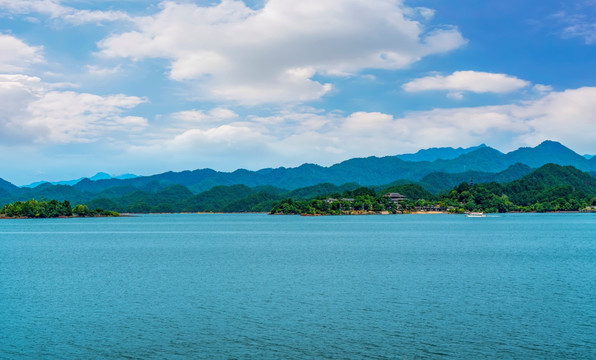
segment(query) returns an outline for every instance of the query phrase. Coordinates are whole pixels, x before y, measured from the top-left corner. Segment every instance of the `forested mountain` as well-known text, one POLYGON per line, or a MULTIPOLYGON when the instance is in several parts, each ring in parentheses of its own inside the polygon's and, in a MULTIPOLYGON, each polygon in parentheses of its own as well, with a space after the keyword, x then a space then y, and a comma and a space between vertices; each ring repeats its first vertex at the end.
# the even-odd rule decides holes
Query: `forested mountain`
MULTIPOLYGON (((428 175, 437 172, 452 174, 466 173, 472 171, 477 172, 499 174, 518 163, 536 168, 551 162, 561 165, 571 165, 583 171, 596 171, 596 158, 587 159, 556 142, 548 141, 534 148, 524 148, 505 154, 486 146, 481 146, 454 159, 416 162, 405 161, 395 156, 358 158, 347 160, 329 167, 324 167, 313 164, 304 164, 295 168, 262 169, 258 171, 238 170, 229 173, 216 171, 209 169, 201 169, 192 171, 172 172, 123 180, 114 179, 94 181, 86 179, 73 186, 75 189, 96 194, 115 186, 131 186, 142 190, 149 186, 166 187, 173 184, 186 185, 193 193, 199 193, 210 189, 215 186, 242 184, 250 187, 261 186, 274 186, 286 189, 292 189, 324 183, 330 183, 338 186, 347 183, 355 183, 369 185, 380 185, 401 179, 418 182, 428 175)), ((506 176, 500 180, 496 178, 491 181, 509 181, 514 179, 506 176)), ((479 175, 483 180, 490 180, 491 174, 479 175)), ((437 191, 437 186, 431 185, 432 191, 437 191)), ((446 183, 446 188, 453 184, 446 183)), ((522 172, 519 176, 526 175, 522 172)))
POLYGON ((593 211, 596 206, 596 179, 570 166, 563 167, 555 164, 548 164, 522 178, 506 184, 495 183, 473 184, 463 182, 448 192, 438 195, 434 195, 424 191, 419 185, 399 185, 385 189, 381 192, 362 191, 351 201, 339 200, 338 196, 330 195, 309 200, 285 199, 272 207, 271 214, 337 215, 346 214, 394 213, 416 211, 433 211, 438 210, 456 213, 463 213, 467 211, 480 212, 535 212, 558 211, 593 211), (398 192, 408 198, 398 200, 399 207, 384 195, 387 191, 398 192))
MULTIPOLYGON (((262 186, 274 186, 290 190, 325 183, 339 185, 353 183, 375 186, 402 179, 411 182, 421 181, 427 185, 429 190, 436 191, 442 188, 449 187, 459 178, 455 175, 454 180, 439 184, 424 177, 437 172, 449 174, 456 174, 472 172, 481 172, 472 175, 482 180, 501 181, 509 181, 513 179, 509 175, 499 180, 498 175, 517 163, 524 164, 534 169, 550 162, 562 165, 571 165, 583 171, 596 171, 596 158, 588 159, 573 152, 559 143, 548 141, 534 148, 524 148, 505 154, 486 146, 482 146, 465 153, 454 159, 440 159, 433 161, 405 161, 395 156, 359 158, 351 159, 329 167, 324 167, 313 164, 304 164, 295 168, 264 169, 257 171, 251 171, 240 169, 233 172, 220 172, 209 169, 200 169, 191 171, 171 172, 128 179, 106 179, 94 181, 85 178, 72 187, 78 191, 96 195, 115 187, 122 189, 131 187, 143 191, 154 191, 176 184, 183 185, 194 193, 204 192, 216 186, 227 186, 241 184, 251 187, 262 186)), ((14 188, 9 188, 7 192, 14 192, 14 188)))
POLYGON ((520 163, 516 163, 500 173, 494 173, 475 171, 471 171, 459 173, 453 173, 437 172, 427 175, 421 179, 418 183, 419 184, 429 191, 434 193, 439 192, 442 190, 450 189, 463 182, 484 183, 490 182, 505 183, 518 179, 530 173, 533 169, 526 165, 520 163))
POLYGON ((0 179, 0 191, 4 191, 7 193, 14 193, 19 191, 20 189, 16 186, 9 182, 2 179, 0 179))
POLYGON ((541 202, 551 201, 553 197, 557 198, 566 196, 571 194, 576 198, 586 198, 596 195, 596 178, 571 166, 567 166, 563 167, 555 164, 548 164, 523 177, 508 184, 504 189, 513 202, 525 205, 541 202))
POLYGON ((576 153, 568 148, 557 142, 551 141, 545 141, 534 148, 525 147, 514 151, 505 155, 508 162, 522 163, 534 168, 537 168, 547 163, 552 163, 560 165, 570 165, 582 170, 591 171, 596 170, 596 168, 594 168, 595 162, 591 162, 584 157, 576 153))
MULTIPOLYGON (((330 198, 359 198, 364 207, 375 204, 374 199, 378 199, 377 207, 381 209, 388 204, 382 197, 386 192, 399 192, 408 198, 407 206, 411 208, 420 204, 436 204, 437 202, 467 210, 506 211, 516 210, 531 211, 572 210, 596 202, 596 178, 573 167, 548 164, 524 176, 520 176, 529 170, 527 166, 518 164, 499 174, 467 173, 451 177, 446 182, 456 182, 459 176, 462 182, 439 194, 433 194, 419 184, 397 182, 372 188, 350 183, 339 186, 329 183, 325 183, 292 190, 286 190, 270 186, 251 187, 244 185, 216 186, 207 191, 196 194, 183 185, 178 184, 161 187, 155 182, 147 183, 143 191, 133 187, 114 187, 97 194, 78 190, 70 186, 45 184, 35 189, 19 189, 18 194, 0 199, 3 204, 33 198, 41 200, 55 199, 61 201, 67 200, 73 203, 86 203, 89 208, 137 213, 190 212, 267 212, 285 199, 290 199, 307 204, 312 200, 330 198), (519 179, 505 183, 475 181, 471 187, 466 176, 473 174, 480 180, 484 175, 488 180, 505 179, 509 176, 520 175, 519 179)), ((441 176, 437 172, 427 178, 427 180, 441 176)), ((7 191, 0 188, 0 196, 6 196, 7 191)))
MULTIPOLYGON (((271 202, 283 194, 295 198, 311 198, 328 193, 342 193, 353 190, 361 186, 369 186, 379 191, 385 187, 416 183, 432 193, 446 191, 463 182, 485 183, 492 182, 504 184, 528 175, 532 170, 552 161, 562 165, 571 165, 580 170, 596 174, 596 158, 586 159, 557 142, 547 141, 534 148, 524 148, 505 154, 486 146, 464 149, 451 149, 455 151, 468 151, 456 158, 417 162, 405 161, 396 156, 355 158, 327 167, 311 164, 304 164, 295 168, 262 169, 258 171, 238 170, 228 173, 206 169, 178 172, 171 172, 128 179, 103 179, 99 180, 83 179, 73 186, 44 183, 34 188, 20 188, 0 179, 0 204, 31 199, 49 199, 68 200, 74 203, 89 203, 123 212, 130 210, 145 211, 175 209, 189 211, 212 211, 230 207, 222 207, 222 203, 231 204, 228 200, 241 201, 233 208, 253 211, 250 205, 258 200, 271 202), (209 195, 213 198, 220 197, 223 201, 210 200, 209 195)), ((440 156, 441 149, 428 149, 428 152, 418 152, 423 156, 440 156)))

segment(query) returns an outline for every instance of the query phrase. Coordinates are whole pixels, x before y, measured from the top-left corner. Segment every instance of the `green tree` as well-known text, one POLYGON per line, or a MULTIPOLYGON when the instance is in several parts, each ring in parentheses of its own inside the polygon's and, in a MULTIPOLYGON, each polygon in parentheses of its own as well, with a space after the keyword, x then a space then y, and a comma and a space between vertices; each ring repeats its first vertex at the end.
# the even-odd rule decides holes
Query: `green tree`
POLYGON ((89 216, 91 212, 87 205, 85 205, 79 204, 75 206, 72 211, 74 215, 79 216, 89 216))

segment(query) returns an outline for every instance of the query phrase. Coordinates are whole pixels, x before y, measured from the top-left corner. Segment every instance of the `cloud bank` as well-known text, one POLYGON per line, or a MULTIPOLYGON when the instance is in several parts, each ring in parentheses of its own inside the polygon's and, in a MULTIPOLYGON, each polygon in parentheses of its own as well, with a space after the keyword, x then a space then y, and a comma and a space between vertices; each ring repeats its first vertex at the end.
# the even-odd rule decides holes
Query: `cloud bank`
POLYGON ((596 111, 596 87, 585 87, 578 89, 549 93, 536 100, 506 105, 454 108, 412 112, 402 117, 378 112, 357 112, 346 115, 309 109, 300 111, 282 111, 272 116, 224 116, 225 120, 209 113, 188 112, 172 114, 172 127, 178 122, 183 122, 187 125, 183 130, 164 132, 151 143, 139 144, 129 148, 129 156, 141 158, 141 154, 154 154, 153 161, 167 161, 174 164, 197 164, 224 170, 233 170, 239 166, 254 169, 273 166, 294 166, 307 162, 328 165, 354 157, 391 155, 435 146, 472 146, 485 143, 505 151, 512 150, 521 146, 535 146, 547 138, 574 145, 574 150, 581 152, 591 152, 596 134, 596 121, 593 116, 596 111), (234 156, 235 168, 226 168, 222 160, 234 156), (209 120, 220 119, 218 123, 209 120))
POLYGON ((127 21, 131 20, 130 16, 123 12, 119 11, 81 10, 71 7, 62 5, 60 0, 0 0, 0 6, 7 14, 39 14, 50 17, 52 19, 59 19, 72 24, 77 25, 88 23, 98 23, 116 21, 127 21))
POLYGON ((261 9, 253 10, 238 0, 224 0, 216 5, 205 7, 190 3, 163 2, 158 14, 134 19, 135 30, 113 35, 98 43, 102 56, 137 60, 152 58, 168 59, 170 66, 169 75, 171 79, 196 83, 200 95, 213 99, 251 105, 275 102, 301 102, 318 99, 333 89, 331 84, 317 78, 317 76, 348 76, 366 69, 402 69, 426 56, 450 51, 462 46, 466 42, 458 30, 452 27, 435 28, 429 32, 423 23, 413 18, 430 19, 433 13, 429 9, 409 8, 396 0, 377 0, 373 2, 366 0, 306 0, 298 2, 293 0, 268 0, 261 9))
POLYGON ((53 84, 44 83, 40 78, 24 75, 6 75, 0 75, 0 143, 4 145, 32 145, 37 144, 48 145, 102 141, 111 135, 120 137, 124 133, 139 131, 147 126, 147 120, 137 116, 124 116, 124 112, 146 101, 142 98, 120 94, 116 95, 102 96, 86 93, 57 90, 53 84))

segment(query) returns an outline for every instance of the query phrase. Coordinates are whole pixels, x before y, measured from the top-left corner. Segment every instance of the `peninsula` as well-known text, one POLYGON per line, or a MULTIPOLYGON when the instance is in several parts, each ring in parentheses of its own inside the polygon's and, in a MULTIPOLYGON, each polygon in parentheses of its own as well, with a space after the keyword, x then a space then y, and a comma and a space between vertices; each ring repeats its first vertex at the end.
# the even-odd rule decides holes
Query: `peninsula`
POLYGON ((6 205, 0 209, 0 218, 8 219, 29 218, 56 218, 79 217, 116 217, 121 215, 118 212, 100 209, 91 209, 86 205, 79 204, 73 207, 68 200, 61 202, 56 200, 44 201, 39 201, 32 199, 25 202, 19 201, 6 205))

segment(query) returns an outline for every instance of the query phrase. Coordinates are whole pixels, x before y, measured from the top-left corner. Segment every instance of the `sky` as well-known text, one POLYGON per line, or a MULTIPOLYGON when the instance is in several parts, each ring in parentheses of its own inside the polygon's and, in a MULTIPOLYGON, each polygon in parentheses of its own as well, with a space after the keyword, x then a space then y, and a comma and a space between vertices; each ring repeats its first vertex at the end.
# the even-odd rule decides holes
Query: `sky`
POLYGON ((143 175, 207 168, 223 171, 297 166, 306 162, 327 166, 355 157, 395 155, 432 147, 466 147, 484 144, 506 152, 525 146, 535 146, 547 139, 558 141, 580 154, 596 154, 596 0, 552 0, 530 1, 508 0, 194 0, 161 1, 141 0, 0 0, 0 177, 20 186, 34 182, 76 179, 100 172, 143 175))

